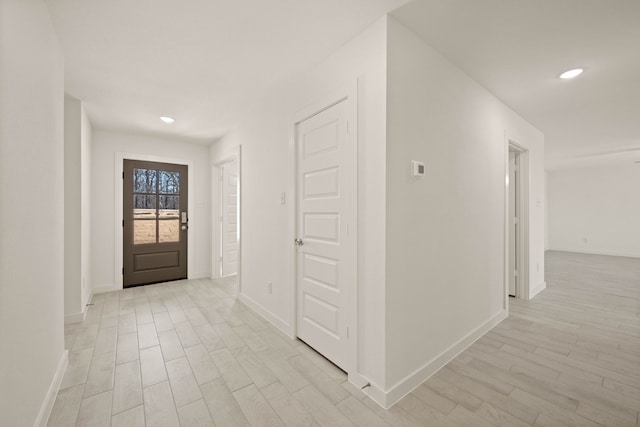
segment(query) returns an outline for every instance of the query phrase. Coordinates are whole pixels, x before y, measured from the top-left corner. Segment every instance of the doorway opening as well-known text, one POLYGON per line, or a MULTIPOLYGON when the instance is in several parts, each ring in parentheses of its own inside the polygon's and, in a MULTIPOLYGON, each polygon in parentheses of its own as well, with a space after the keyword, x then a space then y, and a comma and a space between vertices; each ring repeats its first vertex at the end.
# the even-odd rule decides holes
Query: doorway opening
POLYGON ((518 298, 527 298, 529 285, 528 280, 528 241, 529 237, 528 222, 528 202, 529 188, 528 165, 528 151, 514 142, 509 140, 508 156, 507 221, 506 227, 507 231, 507 290, 508 296, 518 298))
POLYGON ((232 276, 237 276, 238 270, 240 235, 240 188, 239 163, 237 158, 234 158, 229 161, 220 165, 220 187, 219 242, 219 273, 221 278, 232 276))

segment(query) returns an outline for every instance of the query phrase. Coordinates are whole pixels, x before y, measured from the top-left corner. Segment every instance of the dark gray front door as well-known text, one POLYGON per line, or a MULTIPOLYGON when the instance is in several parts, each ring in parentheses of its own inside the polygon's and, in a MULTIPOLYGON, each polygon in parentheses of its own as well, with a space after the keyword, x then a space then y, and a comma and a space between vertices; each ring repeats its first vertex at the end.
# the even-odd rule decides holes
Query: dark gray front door
POLYGON ((124 160, 123 193, 123 235, 124 249, 123 287, 127 287, 187 278, 187 239, 188 203, 187 196, 188 182, 187 178, 188 166, 182 165, 143 161, 124 160))

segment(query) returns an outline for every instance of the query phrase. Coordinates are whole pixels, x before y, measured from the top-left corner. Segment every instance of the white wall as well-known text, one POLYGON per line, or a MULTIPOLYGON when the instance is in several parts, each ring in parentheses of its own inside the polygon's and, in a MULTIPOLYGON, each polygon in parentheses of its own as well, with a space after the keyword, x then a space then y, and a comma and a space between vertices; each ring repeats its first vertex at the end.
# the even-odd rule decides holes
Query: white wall
POLYGON ((241 181, 242 241, 241 266, 241 298, 289 334, 293 333, 294 259, 292 226, 295 222, 292 205, 293 197, 293 148, 291 137, 295 113, 344 85, 358 81, 358 158, 359 166, 358 229, 359 349, 359 372, 380 388, 384 388, 384 279, 385 153, 386 19, 381 19, 366 31, 309 72, 290 81, 275 89, 272 96, 262 102, 248 114, 237 130, 211 146, 211 158, 213 164, 235 147, 242 145, 241 181), (280 192, 287 192, 287 205, 280 205, 280 192), (266 282, 273 282, 273 294, 267 293, 266 282))
POLYGON ((389 18, 388 55, 386 254, 386 335, 388 403, 392 403, 421 382, 505 316, 505 166, 508 138, 529 149, 530 171, 530 236, 531 288, 544 284, 544 217, 542 203, 544 196, 543 135, 393 18, 389 18), (426 176, 417 180, 410 176, 410 160, 426 162, 426 176))
POLYGON ((556 250, 636 257, 640 257, 640 164, 635 164, 629 161, 618 165, 609 165, 548 171, 549 249, 556 250))
POLYGON ((65 318, 66 322, 82 320, 82 281, 81 262, 82 258, 81 251, 81 157, 81 102, 75 98, 65 95, 64 104, 64 224, 65 235, 64 242, 65 247, 64 254, 64 298, 65 318))
POLYGON ((0 280, 0 425, 21 426, 43 425, 49 415, 67 360, 64 348, 64 299, 63 295, 64 263, 63 103, 64 89, 63 59, 45 4, 38 0, 0 1, 0 280))
POLYGON ((69 95, 65 95, 64 104, 64 170, 65 234, 65 253, 64 257, 65 285, 64 297, 65 301, 65 321, 70 323, 80 321, 86 313, 86 305, 91 294, 90 284, 88 283, 89 273, 90 235, 89 222, 90 178, 89 173, 90 167, 91 127, 81 102, 69 95))
MULTIPOLYGON (((114 215, 115 199, 115 161, 117 153, 151 155, 155 157, 193 162, 194 167, 191 173, 196 178, 189 183, 191 193, 194 197, 193 203, 196 211, 189 212, 189 237, 193 250, 191 257, 193 264, 189 266, 190 278, 209 277, 211 273, 211 225, 210 220, 211 182, 208 146, 181 139, 108 131, 95 129, 93 135, 93 144, 91 154, 91 191, 93 196, 91 200, 91 281, 94 292, 109 290, 113 289, 116 282, 115 274, 115 219, 114 215)), ((120 266, 123 260, 117 260, 120 266)))

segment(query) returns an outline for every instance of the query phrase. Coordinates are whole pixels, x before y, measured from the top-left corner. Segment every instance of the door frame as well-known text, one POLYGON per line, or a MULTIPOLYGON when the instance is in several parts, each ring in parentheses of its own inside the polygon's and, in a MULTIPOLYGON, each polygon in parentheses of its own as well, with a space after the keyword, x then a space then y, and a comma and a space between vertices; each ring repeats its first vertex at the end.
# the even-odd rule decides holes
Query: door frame
POLYGON ((292 308, 289 319, 289 332, 292 338, 297 339, 298 292, 297 275, 297 251, 293 241, 297 238, 298 222, 298 207, 297 130, 297 126, 302 122, 328 109, 341 102, 347 102, 347 110, 348 132, 346 140, 346 146, 349 165, 346 169, 345 182, 353 202, 351 211, 345 214, 350 225, 349 232, 351 240, 349 249, 351 256, 353 284, 347 288, 347 308, 348 336, 346 366, 342 367, 347 372, 349 381, 359 387, 366 385, 368 381, 359 374, 358 357, 358 246, 358 107, 358 80, 353 81, 319 99, 307 107, 297 112, 290 121, 290 183, 289 191, 291 202, 289 208, 289 237, 287 242, 288 254, 290 261, 289 276, 293 284, 290 304, 292 308))
POLYGON ((517 152, 516 163, 519 173, 518 187, 516 191, 520 194, 517 208, 520 213, 519 219, 518 236, 517 266, 519 264, 519 279, 516 288, 516 299, 528 299, 529 291, 529 207, 530 181, 529 152, 527 148, 506 137, 505 150, 505 202, 504 229, 505 233, 504 248, 504 293, 505 297, 504 308, 508 309, 510 274, 509 270, 510 230, 509 205, 509 184, 509 151, 517 152))
MULTIPOLYGON (((123 163, 125 159, 185 165, 188 167, 188 180, 189 184, 187 193, 188 203, 189 234, 194 234, 191 230, 196 229, 197 217, 195 213, 194 168, 194 161, 143 154, 135 153, 115 152, 114 175, 114 236, 115 240, 114 255, 114 290, 123 290, 123 277, 122 273, 123 263, 123 229, 122 225, 123 215, 123 163)), ((193 274, 194 252, 194 238, 189 238, 187 242, 187 279, 192 278, 193 274)))
POLYGON ((238 271, 237 275, 238 283, 236 291, 238 295, 241 293, 241 284, 242 268, 241 269, 242 258, 242 166, 241 146, 238 145, 220 160, 212 164, 212 205, 214 208, 212 210, 212 273, 211 278, 216 279, 221 278, 220 247, 222 240, 220 233, 220 222, 222 205, 221 202, 221 190, 222 186, 221 173, 221 167, 225 164, 237 160, 238 164, 239 193, 238 212, 239 220, 238 225, 239 229, 238 256, 238 271))

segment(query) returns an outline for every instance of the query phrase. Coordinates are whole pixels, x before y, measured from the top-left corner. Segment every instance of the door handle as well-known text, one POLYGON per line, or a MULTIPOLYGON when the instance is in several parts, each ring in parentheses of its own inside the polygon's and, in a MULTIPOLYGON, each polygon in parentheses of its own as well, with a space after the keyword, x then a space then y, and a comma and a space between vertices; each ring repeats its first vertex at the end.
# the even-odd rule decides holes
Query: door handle
POLYGON ((295 245, 299 246, 303 246, 304 244, 304 243, 301 238, 296 238, 294 241, 295 245))
POLYGON ((181 227, 181 231, 182 229, 183 231, 188 229, 188 226, 184 225, 182 225, 181 227))

